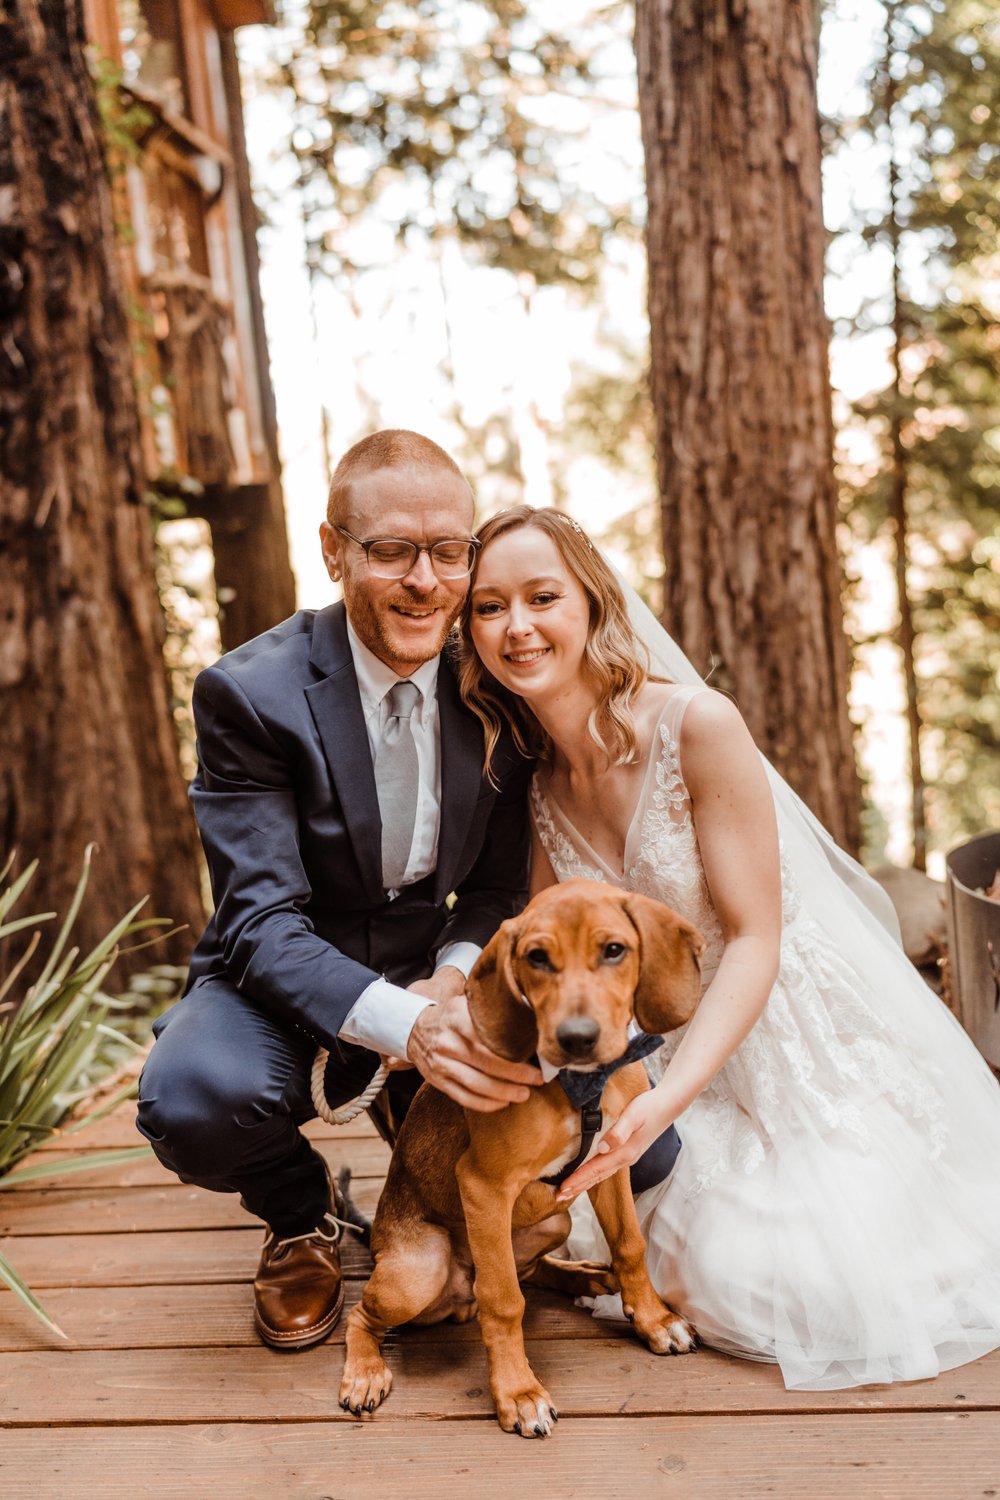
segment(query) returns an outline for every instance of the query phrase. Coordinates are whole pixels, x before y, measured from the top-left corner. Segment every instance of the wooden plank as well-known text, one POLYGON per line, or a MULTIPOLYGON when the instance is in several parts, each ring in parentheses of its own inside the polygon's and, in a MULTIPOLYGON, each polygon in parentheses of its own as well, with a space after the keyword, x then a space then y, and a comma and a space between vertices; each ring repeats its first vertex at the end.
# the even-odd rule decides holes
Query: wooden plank
POLYGON ((45 1190, 0 1196, 0 1233, 11 1236, 11 1255, 17 1257, 16 1241, 20 1236, 47 1236, 56 1241, 70 1228, 77 1234, 131 1234, 153 1230, 222 1229, 261 1225, 245 1213, 236 1194, 212 1194, 192 1187, 163 1185, 157 1187, 133 1188, 117 1194, 113 1189, 90 1192, 81 1189, 45 1190))
MULTIPOLYGON (((350 1422, 357 1420, 340 1409, 337 1401, 344 1349, 328 1343, 288 1358, 260 1345, 235 1349, 172 1349, 20 1353, 0 1360, 0 1392, 6 1424, 25 1426, 52 1422, 94 1425, 198 1422, 210 1412, 213 1422, 317 1421, 350 1422)), ((707 1351, 677 1359, 655 1357, 637 1342, 556 1340, 527 1340, 529 1362, 563 1416, 586 1417, 766 1413, 790 1416, 803 1413, 1000 1410, 1000 1362, 939 1380, 843 1392, 786 1392, 777 1369, 707 1351)), ((404 1335, 386 1351, 395 1384, 380 1416, 385 1420, 491 1417, 486 1352, 480 1340, 411 1341, 404 1335)))
MULTIPOLYGON (((135 1104, 130 1100, 107 1117, 71 1135, 59 1130, 49 1139, 39 1145, 39 1151, 109 1149, 140 1144, 145 1140, 135 1127, 135 1104)), ((366 1115, 362 1115, 346 1126, 332 1127, 317 1119, 309 1122, 303 1127, 303 1133, 312 1141, 377 1137, 377 1132, 366 1115)))
MULTIPOLYGON (((68 1228, 79 1234, 132 1233, 156 1230, 239 1229, 258 1223, 245 1212, 236 1193, 216 1193, 180 1183, 161 1174, 158 1186, 91 1190, 88 1185, 0 1194, 0 1234, 16 1238, 24 1235, 61 1237, 68 1228)), ((352 1187, 352 1196, 357 1207, 370 1218, 374 1215, 382 1185, 382 1178, 360 1178, 352 1187)))
MULTIPOLYGON (((251 1292, 246 1282, 215 1284, 49 1288, 44 1295, 44 1305, 70 1338, 72 1350, 235 1346, 256 1348, 260 1344, 251 1319, 251 1292)), ((540 1338, 630 1340, 635 1337, 628 1326, 595 1319, 585 1310, 576 1308, 569 1299, 552 1293, 528 1290, 524 1327, 527 1335, 540 1338)), ((65 1348, 10 1292, 0 1292, 0 1353, 65 1348)), ((390 1333, 389 1342, 480 1342, 479 1326, 476 1322, 460 1325, 448 1323, 390 1333)), ((359 1300, 364 1281, 348 1280, 345 1290, 345 1313, 359 1300)), ((331 1336, 332 1343, 343 1343, 343 1319, 331 1336)))
MULTIPOLYGON (((57 1176, 18 1186, 11 1184, 2 1191, 18 1195, 43 1188, 63 1191, 77 1188, 157 1186, 176 1185, 178 1181, 151 1155, 118 1166, 93 1169, 79 1174, 57 1176)), ((354 1179, 384 1177, 391 1156, 388 1146, 377 1136, 344 1138, 339 1137, 317 1142, 317 1148, 337 1171, 344 1164, 351 1166, 354 1179)), ((97 1153, 93 1151, 70 1151, 53 1148, 43 1153, 36 1153, 30 1160, 33 1165, 52 1164, 58 1161, 77 1161, 97 1153)))
POLYGON ((191 1494, 210 1494, 213 1500, 306 1500, 406 1500, 487 1492, 492 1500, 522 1500, 534 1494, 549 1500, 607 1500, 622 1496, 689 1497, 693 1500, 802 1500, 973 1500, 998 1490, 996 1420, 992 1413, 872 1414, 821 1417, 748 1417, 737 1423, 728 1417, 563 1420, 552 1439, 530 1443, 501 1432, 494 1421, 383 1422, 226 1424, 133 1428, 14 1429, 5 1434, 0 1457, 0 1489, 15 1500, 190 1500, 191 1494))
MULTIPOLYGON (((171 1231, 131 1234, 71 1234, 9 1238, 0 1243, 0 1251, 11 1260, 20 1274, 36 1292, 54 1286, 158 1285, 190 1282, 207 1283, 253 1280, 263 1238, 260 1227, 250 1229, 171 1231)), ((352 1236, 346 1237, 342 1257, 346 1276, 368 1275, 371 1258, 352 1236)))

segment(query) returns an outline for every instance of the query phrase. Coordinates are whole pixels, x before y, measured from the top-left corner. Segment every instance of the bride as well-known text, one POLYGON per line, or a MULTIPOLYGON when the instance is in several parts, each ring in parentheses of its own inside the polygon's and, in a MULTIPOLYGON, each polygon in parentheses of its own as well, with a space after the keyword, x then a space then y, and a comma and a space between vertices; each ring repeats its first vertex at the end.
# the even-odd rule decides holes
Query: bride
MULTIPOLYGON (((464 622, 463 693, 484 724, 488 759, 507 718, 524 753, 540 758, 532 790, 532 891, 575 876, 601 880, 658 898, 696 924, 706 939, 701 1006, 652 1058, 654 1083, 605 1133, 600 1150, 562 1186, 568 1200, 633 1161, 675 1120, 684 1145, 672 1174, 636 1199, 652 1280, 668 1304, 686 1313, 706 1343, 745 1357, 778 1362, 788 1388, 821 1389, 932 1376, 1000 1346, 1000 1090, 960 1026, 902 956, 887 900, 759 755, 733 702, 702 684, 688 661, 574 522, 559 512, 521 506, 485 524, 464 622)), ((573 1256, 602 1255, 600 1233, 584 1199, 574 1208, 573 1256)))

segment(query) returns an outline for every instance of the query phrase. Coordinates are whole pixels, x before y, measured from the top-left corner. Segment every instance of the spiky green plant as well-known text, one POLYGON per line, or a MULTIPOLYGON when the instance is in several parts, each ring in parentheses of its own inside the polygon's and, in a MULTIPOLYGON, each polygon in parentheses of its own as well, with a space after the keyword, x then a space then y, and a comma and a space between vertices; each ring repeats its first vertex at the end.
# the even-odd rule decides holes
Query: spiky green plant
MULTIPOLYGON (((16 916, 12 914, 37 869, 37 859, 14 878, 12 855, 0 872, 0 946, 17 933, 33 927, 35 932, 0 988, 0 1190, 71 1171, 103 1167, 150 1154, 147 1147, 124 1148, 10 1171, 45 1140, 67 1137, 108 1114, 135 1091, 134 1079, 95 1108, 63 1124, 93 1089, 94 1063, 103 1042, 110 1038, 138 1052, 139 1046, 107 1025, 106 1016, 113 1003, 101 988, 119 953, 121 940, 141 930, 168 924, 152 919, 136 921, 143 902, 137 903, 85 957, 69 941, 88 883, 93 846, 88 847, 70 908, 44 956, 40 973, 21 997, 15 988, 43 944, 43 924, 55 921, 56 912, 16 916)), ((6 1258, 0 1255, 0 1278, 54 1333, 66 1337, 6 1258)))

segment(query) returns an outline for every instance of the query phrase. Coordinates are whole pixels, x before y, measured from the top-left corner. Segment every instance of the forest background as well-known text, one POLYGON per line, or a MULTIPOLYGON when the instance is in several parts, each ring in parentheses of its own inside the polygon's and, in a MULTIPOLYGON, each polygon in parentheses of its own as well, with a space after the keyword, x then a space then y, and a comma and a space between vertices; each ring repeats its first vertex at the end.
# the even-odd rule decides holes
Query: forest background
MULTIPOLYGON (((347 445, 379 425, 414 426, 445 444, 468 471, 483 515, 517 500, 565 506, 619 559, 711 682, 735 695, 759 743, 848 848, 940 872, 944 850, 1000 821, 1000 632, 997 115, 1000 108, 1000 21, 984 0, 781 0, 781 4, 607 3, 581 12, 564 0, 282 0, 274 25, 237 32, 291 544, 302 606, 330 600, 316 538, 330 468, 347 445)), ((102 843, 101 880, 87 907, 99 933, 147 891, 153 910, 188 927, 168 951, 181 958, 201 920, 194 830, 182 797, 173 727, 191 775, 190 679, 221 647, 271 624, 264 583, 284 546, 274 535, 225 582, 192 496, 143 471, 138 429, 160 420, 129 372, 137 353, 117 275, 112 182, 147 127, 121 100, 141 50, 142 0, 120 0, 123 70, 111 79, 100 56, 84 64, 81 0, 4 0, 0 20, 13 86, 3 95, 11 149, 0 157, 4 293, 11 330, 0 346, 0 388, 10 437, 1 445, 7 626, 2 660, 7 768, 0 790, 4 847, 41 855, 44 905, 63 909, 88 839, 102 843), (147 534, 153 520, 173 703, 165 695, 147 534)))
MULTIPOLYGON (((612 0, 582 10, 562 0, 191 0, 0 0, 0 1178, 77 1109, 109 1110, 132 1089, 153 1014, 178 993, 209 899, 183 779, 195 770, 190 694, 196 670, 295 608, 289 539, 303 607, 329 602, 316 535, 335 458, 377 426, 417 427, 453 451, 474 483, 481 517, 517 500, 565 507, 611 552, 710 682, 735 697, 757 742, 848 850, 941 874, 945 850, 1000 823, 1000 380, 1000 195, 997 191, 1000 18, 984 0, 612 0), (100 1081, 123 1062, 125 1081, 107 1098, 100 1081)), ((920 950, 940 982, 942 900, 933 884, 911 876, 930 905, 920 950)), ((0 1257, 0 1279, 46 1318, 17 1272, 0 1257)), ((958 942, 945 997, 962 1000, 958 942)))
MULTIPOLYGON (((264 218, 262 278, 283 447, 286 505, 301 604, 319 606, 330 597, 314 537, 330 464, 357 437, 381 424, 419 427, 457 454, 472 479, 483 514, 518 500, 565 506, 620 560, 655 607, 662 603, 663 558, 649 388, 643 160, 629 4, 580 8, 550 0, 527 4, 334 5, 284 0, 279 29, 245 28, 240 38, 250 153, 264 218), (509 203, 525 185, 534 222, 511 226, 509 203)), ((852 665, 850 705, 865 788, 863 828, 866 863, 925 861, 941 876, 944 852, 970 833, 1000 824, 1000 634, 998 303, 997 111, 1000 106, 1000 28, 991 7, 969 0, 907 5, 844 0, 823 9, 819 75, 837 479, 852 665), (898 536, 906 553, 904 609, 899 606, 898 536)))

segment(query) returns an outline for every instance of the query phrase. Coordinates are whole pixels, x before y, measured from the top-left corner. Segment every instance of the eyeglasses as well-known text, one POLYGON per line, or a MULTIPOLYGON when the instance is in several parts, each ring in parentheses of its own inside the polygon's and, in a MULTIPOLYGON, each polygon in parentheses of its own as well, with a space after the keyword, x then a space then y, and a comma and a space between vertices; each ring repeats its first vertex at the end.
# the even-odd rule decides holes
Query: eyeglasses
POLYGON ((335 529, 364 550, 368 567, 374 576, 389 579, 399 579, 407 575, 415 565, 421 553, 427 553, 436 576, 441 580, 462 578, 468 575, 471 571, 480 542, 475 538, 443 539, 428 545, 421 545, 405 539, 389 538, 359 539, 338 524, 335 529))

